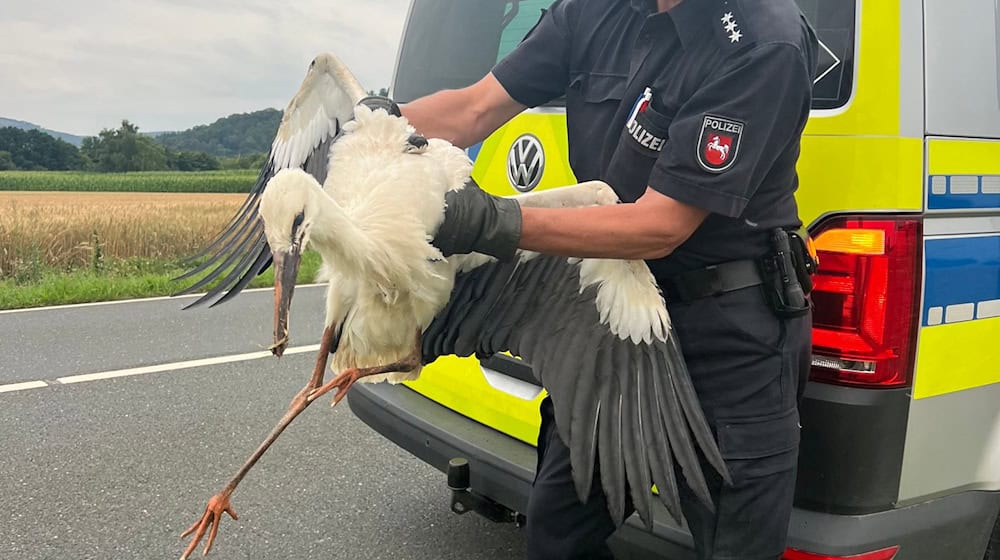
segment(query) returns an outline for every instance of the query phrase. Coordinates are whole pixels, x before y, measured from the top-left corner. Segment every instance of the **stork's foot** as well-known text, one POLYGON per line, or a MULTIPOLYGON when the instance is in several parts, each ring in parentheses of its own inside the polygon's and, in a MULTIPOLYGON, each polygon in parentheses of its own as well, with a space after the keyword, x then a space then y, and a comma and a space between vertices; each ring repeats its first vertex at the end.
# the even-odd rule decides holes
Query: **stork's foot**
POLYGON ((216 537, 223 513, 227 513, 234 520, 239 519, 229 503, 229 494, 224 491, 210 498, 203 516, 181 535, 182 539, 194 532, 195 536, 182 555, 180 560, 186 560, 197 547, 207 530, 211 529, 203 555, 207 555, 210 550, 216 537))
MULTIPOLYGON (((337 405, 346 395, 351 386, 359 379, 364 376, 361 369, 356 368, 352 368, 343 371, 328 383, 318 388, 313 390, 308 394, 307 399, 310 402, 314 401, 333 389, 337 389, 332 405, 337 405)), ((374 375, 373 372, 367 375, 374 375)))
POLYGON ((348 390, 361 378, 374 375, 393 373, 411 372, 420 367, 422 356, 420 349, 420 341, 418 332, 417 344, 414 350, 400 361, 388 365, 363 368, 351 368, 343 371, 328 383, 310 392, 307 397, 308 402, 312 402, 333 389, 337 389, 332 405, 337 405, 346 395, 348 390))

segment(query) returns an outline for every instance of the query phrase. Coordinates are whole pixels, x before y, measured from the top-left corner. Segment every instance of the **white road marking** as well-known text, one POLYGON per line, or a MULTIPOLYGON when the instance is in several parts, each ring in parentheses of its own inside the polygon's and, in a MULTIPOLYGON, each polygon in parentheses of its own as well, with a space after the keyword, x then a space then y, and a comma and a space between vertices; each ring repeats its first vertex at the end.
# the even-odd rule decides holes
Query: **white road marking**
MULTIPOLYGON (((63 384, 69 384, 154 373, 229 363, 271 357, 272 353, 269 350, 249 353, 216 357, 125 369, 57 378, 57 381, 63 384)), ((319 350, 320 344, 287 348, 283 354, 288 355, 319 350)))
POLYGON ((28 381, 30 382, 14 383, 15 384, 0 385, 0 393, 19 391, 23 390, 47 387, 47 383, 43 381, 28 381))
MULTIPOLYGON (((84 374, 57 378, 57 382, 63 384, 70 384, 115 378, 201 367, 205 366, 267 358, 273 356, 269 350, 256 352, 169 363, 88 374, 84 374)), ((19 391, 49 387, 52 384, 40 380, 0 385, 0 393, 19 391)), ((284 355, 292 355, 301 353, 318 351, 320 344, 292 347, 285 349, 284 355)))
MULTIPOLYGON (((177 296, 165 296, 146 298, 95 302, 39 307, 4 310, 0 310, 0 315, 5 314, 21 313, 34 311, 57 310, 86 307, 110 305, 128 303, 160 301, 163 300, 177 300, 201 297, 202 293, 177 296)), ((263 288, 245 289, 240 293, 249 293, 261 291, 272 291, 273 287, 265 287, 263 288)), ((296 289, 308 288, 326 285, 324 284, 305 284, 301 285, 297 285, 296 289)))

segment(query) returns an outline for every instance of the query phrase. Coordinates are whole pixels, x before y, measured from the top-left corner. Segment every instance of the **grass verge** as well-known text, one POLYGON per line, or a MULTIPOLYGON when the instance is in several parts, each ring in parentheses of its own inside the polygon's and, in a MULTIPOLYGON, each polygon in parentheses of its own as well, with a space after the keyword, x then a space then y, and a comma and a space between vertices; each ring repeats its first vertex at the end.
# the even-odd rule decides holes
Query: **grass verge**
MULTIPOLYGON (((65 271, 43 266, 29 278, 0 280, 0 310, 19 309, 46 306, 162 296, 168 296, 191 284, 190 280, 180 283, 171 280, 187 271, 175 261, 168 262, 143 259, 124 259, 107 262, 104 270, 98 272, 88 269, 65 271)), ((303 256, 298 278, 298 283, 310 283, 314 281, 321 262, 319 255, 308 250, 303 256)), ((273 269, 268 269, 265 273, 254 279, 247 288, 253 288, 273 286, 273 269)))

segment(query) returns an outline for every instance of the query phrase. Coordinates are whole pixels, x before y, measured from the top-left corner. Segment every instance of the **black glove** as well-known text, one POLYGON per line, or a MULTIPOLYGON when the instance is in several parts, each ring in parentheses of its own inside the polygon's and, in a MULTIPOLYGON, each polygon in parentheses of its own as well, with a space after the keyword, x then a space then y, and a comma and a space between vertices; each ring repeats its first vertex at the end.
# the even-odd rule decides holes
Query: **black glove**
POLYGON ((444 220, 431 243, 440 250, 444 256, 477 252, 493 256, 501 260, 508 260, 514 257, 521 237, 522 219, 520 205, 516 199, 493 196, 481 189, 472 179, 461 189, 447 192, 445 196, 446 207, 444 220))
POLYGON ((358 104, 366 106, 372 110, 383 109, 391 115, 398 117, 402 116, 398 105, 391 98, 380 96, 368 96, 361 99, 358 104))

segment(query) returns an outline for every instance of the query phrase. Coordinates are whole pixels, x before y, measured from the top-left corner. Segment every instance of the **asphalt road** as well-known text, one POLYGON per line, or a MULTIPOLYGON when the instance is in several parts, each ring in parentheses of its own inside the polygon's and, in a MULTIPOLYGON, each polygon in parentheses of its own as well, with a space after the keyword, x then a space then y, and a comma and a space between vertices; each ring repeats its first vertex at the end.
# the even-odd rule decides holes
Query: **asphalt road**
MULTIPOLYGON (((272 292, 250 291, 215 309, 180 310, 190 299, 168 299, 46 309, 0 314, 0 560, 178 558, 187 543, 178 535, 200 516, 208 498, 217 492, 261 441, 309 377, 322 325, 322 289, 299 287, 292 313, 291 347, 301 350, 278 360, 263 353, 270 342, 272 292)), ((232 501, 240 520, 225 519, 209 559, 488 559, 523 558, 523 536, 512 526, 495 525, 477 516, 450 513, 444 476, 396 447, 355 418, 346 404, 331 409, 326 398, 304 411, 243 481, 232 501)))

